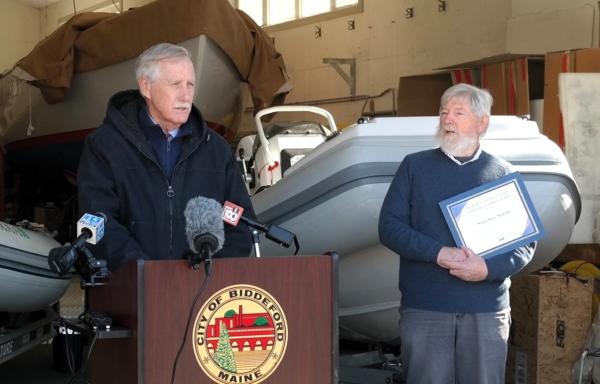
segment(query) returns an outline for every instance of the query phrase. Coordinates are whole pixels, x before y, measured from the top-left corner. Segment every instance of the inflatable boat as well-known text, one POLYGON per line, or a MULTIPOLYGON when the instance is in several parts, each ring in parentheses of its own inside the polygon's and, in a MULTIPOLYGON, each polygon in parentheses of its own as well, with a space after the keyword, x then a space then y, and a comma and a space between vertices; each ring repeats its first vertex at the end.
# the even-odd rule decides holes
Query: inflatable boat
POLYGON ((9 312, 13 313, 37 311, 48 307, 57 302, 67 289, 71 281, 72 276, 68 274, 60 276, 49 269, 48 262, 48 254, 52 248, 59 247, 59 243, 44 233, 30 230, 2 222, 0 222, 0 312, 9 312))
MULTIPOLYGON (((438 123, 438 117, 393 117, 365 120, 337 132, 333 118, 326 111, 311 107, 309 111, 324 115, 329 125, 303 123, 297 124, 275 123, 264 130, 259 118, 266 114, 288 110, 299 112, 301 106, 269 108, 256 116, 258 135, 245 137, 238 143, 237 154, 246 171, 246 179, 256 213, 260 221, 279 225, 296 234, 300 243, 300 254, 320 254, 332 250, 339 252, 339 311, 340 337, 371 342, 396 343, 399 300, 398 282, 399 257, 378 242, 378 224, 379 212, 393 176, 404 156, 410 153, 437 147, 434 137, 438 123)), ((541 134, 535 122, 512 116, 492 116, 488 131, 482 142, 483 149, 500 156, 512 163, 521 174, 547 234, 539 243, 533 260, 522 273, 538 270, 553 260, 567 244, 581 211, 581 201, 578 189, 564 155, 557 145, 541 134)), ((289 255, 294 251, 265 240, 260 243, 262 256, 289 255)))

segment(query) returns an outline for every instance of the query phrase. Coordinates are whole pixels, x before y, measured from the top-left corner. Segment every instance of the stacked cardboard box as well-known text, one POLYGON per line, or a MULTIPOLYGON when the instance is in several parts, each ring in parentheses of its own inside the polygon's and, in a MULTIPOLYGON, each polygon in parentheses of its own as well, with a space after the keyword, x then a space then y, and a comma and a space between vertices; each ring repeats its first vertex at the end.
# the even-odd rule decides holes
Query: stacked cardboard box
MULTIPOLYGON (((492 108, 492 115, 530 115, 530 99, 541 99, 543 94, 543 57, 539 56, 511 54, 509 53, 500 55, 484 58, 476 61, 464 63, 444 68, 451 70, 453 74, 460 70, 471 69, 475 75, 473 82, 464 81, 489 90, 495 100, 492 108)), ((456 80, 463 80, 462 76, 452 77, 456 80)))
POLYGON ((539 127, 543 133, 565 150, 565 137, 558 96, 558 82, 559 74, 565 72, 600 72, 600 47, 568 51, 554 52, 542 56, 530 55, 504 54, 442 68, 440 73, 429 75, 401 77, 398 92, 398 109, 401 116, 418 115, 437 115, 439 106, 439 98, 445 89, 455 83, 464 82, 488 89, 494 98, 492 114, 501 115, 532 115, 530 104, 532 100, 543 100, 543 127, 539 127))
POLYGON ((543 81, 543 61, 538 57, 520 56, 495 62, 481 65, 481 87, 489 90, 494 98, 494 104, 492 108, 492 114, 501 115, 530 115, 530 100, 534 99, 541 98, 543 81))
POLYGON ((591 325, 593 281, 581 280, 561 272, 553 274, 530 275, 513 279, 513 283, 510 290, 512 314, 512 322, 506 376, 506 382, 513 384, 562 384, 571 382, 571 371, 584 349, 591 325))
POLYGON ((543 98, 543 86, 544 66, 543 57, 522 55, 505 54, 475 61, 441 68, 443 72, 430 75, 401 77, 398 92, 398 109, 402 116, 425 114, 430 115, 438 115, 439 98, 445 89, 454 84, 463 82, 488 89, 494 98, 494 104, 492 108, 492 114, 499 115, 530 115, 530 100, 543 98))

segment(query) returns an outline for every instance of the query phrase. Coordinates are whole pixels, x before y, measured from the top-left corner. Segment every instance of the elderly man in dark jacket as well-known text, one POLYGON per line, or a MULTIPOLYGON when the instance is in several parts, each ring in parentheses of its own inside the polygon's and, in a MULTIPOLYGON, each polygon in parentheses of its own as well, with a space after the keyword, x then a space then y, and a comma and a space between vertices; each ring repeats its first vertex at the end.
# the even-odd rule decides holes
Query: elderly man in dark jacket
MULTIPOLYGON (((127 261, 138 259, 180 259, 187 248, 184 211, 189 200, 197 196, 214 199, 220 203, 228 200, 244 207, 247 215, 254 217, 253 209, 240 173, 227 142, 207 126, 200 113, 192 104, 195 85, 195 71, 186 48, 170 44, 159 44, 150 48, 140 55, 136 74, 139 90, 128 90, 116 94, 110 99, 103 124, 87 137, 78 172, 78 183, 80 211, 92 213, 101 212, 107 216, 104 239, 94 248, 97 257, 107 259, 110 268, 114 270, 127 261)), ((251 234, 244 224, 234 227, 225 225, 225 242, 223 248, 215 257, 224 256, 231 257, 248 256, 251 248, 251 234)))

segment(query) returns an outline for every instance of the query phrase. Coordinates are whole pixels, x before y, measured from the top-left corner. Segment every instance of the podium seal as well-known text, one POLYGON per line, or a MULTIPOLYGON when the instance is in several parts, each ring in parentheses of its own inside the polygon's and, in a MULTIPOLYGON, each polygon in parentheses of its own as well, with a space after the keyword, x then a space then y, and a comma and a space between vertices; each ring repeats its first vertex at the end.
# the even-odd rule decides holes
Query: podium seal
POLYGON ((231 285, 217 292, 203 304, 195 319, 193 338, 193 348, 197 362, 206 375, 217 383, 260 383, 275 371, 284 357, 288 338, 288 328, 284 311, 272 295, 258 287, 250 285, 231 285))

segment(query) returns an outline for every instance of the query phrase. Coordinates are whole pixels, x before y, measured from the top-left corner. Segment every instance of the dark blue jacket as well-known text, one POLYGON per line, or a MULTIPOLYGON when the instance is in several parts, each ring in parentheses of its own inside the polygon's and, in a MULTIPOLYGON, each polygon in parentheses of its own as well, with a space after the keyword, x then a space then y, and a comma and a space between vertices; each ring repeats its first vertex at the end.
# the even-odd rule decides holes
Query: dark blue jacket
MULTIPOLYGON (((80 211, 92 213, 101 212, 107 216, 104 238, 91 250, 96 257, 108 259, 110 269, 115 269, 126 261, 138 259, 180 259, 188 246, 185 234, 185 220, 183 212, 189 200, 198 196, 214 199, 220 203, 229 200, 245 208, 244 214, 252 218, 254 214, 249 197, 237 165, 226 140, 207 127, 199 111, 194 107, 190 116, 193 134, 185 137, 171 180, 167 177, 139 126, 140 110, 145 107, 145 101, 136 89, 115 94, 109 101, 106 116, 102 125, 87 137, 78 170, 78 187, 80 211)), ((237 228, 225 224, 225 243, 223 248, 215 257, 223 256, 232 257, 248 256, 251 248, 251 235, 247 227, 240 223, 237 228)))

